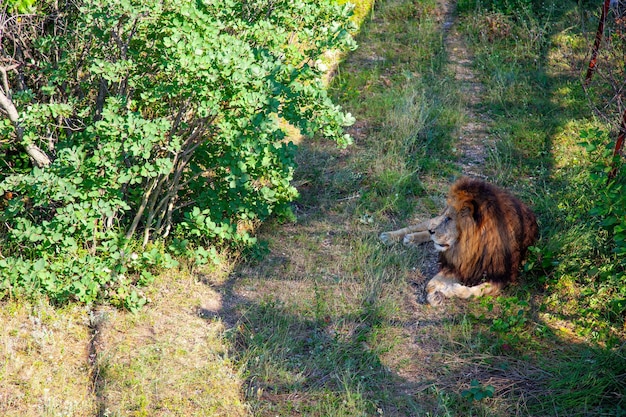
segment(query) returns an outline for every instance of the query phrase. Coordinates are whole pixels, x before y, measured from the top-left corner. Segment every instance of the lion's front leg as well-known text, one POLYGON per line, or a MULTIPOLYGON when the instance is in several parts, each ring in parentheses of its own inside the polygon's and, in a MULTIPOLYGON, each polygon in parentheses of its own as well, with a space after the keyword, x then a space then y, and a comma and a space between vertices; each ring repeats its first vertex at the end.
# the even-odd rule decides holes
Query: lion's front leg
POLYGON ((455 275, 451 273, 440 272, 427 283, 426 290, 427 300, 430 305, 437 306, 442 304, 445 298, 450 298, 455 297, 465 299, 473 297, 479 297, 487 295, 495 295, 499 293, 500 289, 499 285, 487 282, 471 287, 466 286, 460 283, 455 275))
POLYGON ((394 231, 383 232, 380 236, 380 240, 387 245, 402 241, 406 245, 416 245, 430 241, 430 234, 428 231, 431 220, 429 220, 424 222, 394 231))

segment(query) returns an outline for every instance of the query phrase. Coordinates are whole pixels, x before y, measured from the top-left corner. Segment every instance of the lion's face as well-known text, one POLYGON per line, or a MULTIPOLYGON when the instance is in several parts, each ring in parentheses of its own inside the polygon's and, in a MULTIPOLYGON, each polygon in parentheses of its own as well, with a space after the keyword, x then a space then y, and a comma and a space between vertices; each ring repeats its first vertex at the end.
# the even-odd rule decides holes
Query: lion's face
POLYGON ((435 247, 437 251, 444 252, 455 246, 459 238, 459 234, 457 226, 457 215, 456 210, 452 207, 448 206, 441 215, 431 220, 429 231, 431 235, 431 239, 434 243, 435 247))

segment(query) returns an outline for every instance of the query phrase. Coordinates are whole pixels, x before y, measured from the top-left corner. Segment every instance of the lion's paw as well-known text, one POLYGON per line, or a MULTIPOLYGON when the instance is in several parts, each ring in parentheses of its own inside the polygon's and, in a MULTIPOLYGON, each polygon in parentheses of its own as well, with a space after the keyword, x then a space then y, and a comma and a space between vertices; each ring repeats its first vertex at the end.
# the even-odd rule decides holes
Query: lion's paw
POLYGON ((417 246, 410 235, 406 235, 403 240, 403 245, 408 247, 412 247, 417 246))
POLYGON ((433 291, 435 292, 428 293, 427 296, 427 301, 430 305, 434 306, 438 306, 442 305, 445 298, 443 294, 439 291, 433 291))
POLYGON ((394 240, 390 232, 382 232, 379 237, 380 241, 386 245, 390 245, 394 243, 395 243, 395 238, 394 240))

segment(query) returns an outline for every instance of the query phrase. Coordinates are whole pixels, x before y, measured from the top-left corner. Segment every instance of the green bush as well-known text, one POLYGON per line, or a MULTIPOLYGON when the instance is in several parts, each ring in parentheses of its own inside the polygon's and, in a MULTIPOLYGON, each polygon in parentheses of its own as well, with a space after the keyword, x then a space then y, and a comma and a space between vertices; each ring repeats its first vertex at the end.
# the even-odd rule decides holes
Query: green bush
POLYGON ((626 195, 626 173, 623 168, 625 159, 620 155, 613 156, 613 145, 609 139, 607 133, 599 130, 589 130, 581 132, 582 144, 590 155, 593 165, 590 175, 590 179, 598 193, 595 206, 590 213, 598 218, 601 226, 609 235, 613 247, 610 247, 609 262, 600 265, 594 266, 590 272, 595 278, 594 292, 586 295, 590 299, 589 306, 585 312, 587 316, 607 322, 617 326, 623 326, 626 315, 626 195))
MULTIPOLYGON (((202 247, 217 244, 245 245, 252 243, 251 228, 271 215, 285 210, 298 193, 290 184, 294 168, 295 145, 287 141, 284 126, 290 124, 309 137, 318 133, 345 147, 351 139, 341 131, 354 120, 331 102, 324 89, 322 56, 326 50, 354 48, 349 20, 350 9, 327 0, 219 1, 192 2, 169 0, 163 2, 86 0, 78 3, 45 3, 31 20, 14 20, 8 30, 21 40, 19 47, 3 38, 5 54, 33 57, 37 62, 22 65, 2 93, 11 102, 2 108, 9 114, 12 105, 20 117, 5 120, 0 148, 8 155, 0 175, 2 253, 0 295, 46 293, 54 301, 76 300, 89 302, 102 298, 134 308, 146 302, 135 290, 136 284, 145 282, 140 272, 156 268, 143 255, 146 245, 169 236, 191 241, 203 250, 186 250, 188 254, 209 253, 202 247), (32 168, 23 163, 26 151, 36 167, 32 168), (36 152, 48 157, 37 161, 36 152)), ((165 260, 157 266, 172 266, 171 260, 165 260)), ((195 257, 205 263, 208 256, 195 257)))
POLYGON ((34 10, 35 0, 7 0, 5 3, 8 11, 14 13, 29 13, 34 10))

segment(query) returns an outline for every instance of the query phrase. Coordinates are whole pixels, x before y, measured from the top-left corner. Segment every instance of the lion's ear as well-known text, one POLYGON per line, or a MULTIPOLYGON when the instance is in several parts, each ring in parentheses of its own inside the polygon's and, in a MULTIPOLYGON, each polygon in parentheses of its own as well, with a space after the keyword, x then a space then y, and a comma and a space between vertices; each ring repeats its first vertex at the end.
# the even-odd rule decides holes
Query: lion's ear
POLYGON ((460 216, 463 217, 473 217, 473 212, 472 205, 467 203, 464 203, 464 204, 459 212, 460 216))
POLYGON ((474 199, 468 199, 463 202, 461 210, 459 212, 462 217, 467 217, 471 218, 476 223, 480 225, 481 215, 478 202, 474 199))

